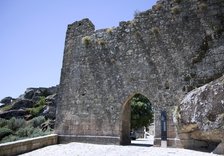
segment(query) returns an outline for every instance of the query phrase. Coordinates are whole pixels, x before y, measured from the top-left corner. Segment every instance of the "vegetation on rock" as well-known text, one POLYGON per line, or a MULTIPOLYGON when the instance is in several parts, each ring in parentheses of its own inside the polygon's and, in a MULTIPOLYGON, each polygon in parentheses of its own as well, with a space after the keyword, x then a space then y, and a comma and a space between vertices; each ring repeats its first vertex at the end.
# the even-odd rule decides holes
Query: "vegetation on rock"
POLYGON ((83 43, 86 47, 91 43, 91 39, 90 36, 86 36, 82 38, 82 45, 83 43))
POLYGON ((38 115, 43 109, 46 104, 45 97, 40 97, 40 100, 36 103, 38 104, 34 105, 34 107, 27 110, 29 111, 31 115, 35 117, 35 116, 39 116, 38 115))
POLYGON ((21 139, 35 137, 44 135, 49 134, 51 133, 51 129, 45 130, 47 131, 42 131, 41 123, 42 124, 47 121, 46 120, 43 116, 41 116, 37 117, 32 119, 33 120, 27 121, 25 119, 12 117, 10 120, 0 119, 0 126, 1 124, 0 131, 0 143, 4 143, 5 142, 19 140, 21 139))
POLYGON ((6 143, 4 142, 14 141, 22 139, 40 136, 50 134, 54 127, 55 112, 54 111, 56 106, 54 101, 55 101, 57 87, 52 87, 50 88, 28 88, 25 93, 18 98, 14 100, 1 100, 2 106, 0 106, 0 143, 6 143), (22 115, 21 116, 21 112, 27 112, 22 115))

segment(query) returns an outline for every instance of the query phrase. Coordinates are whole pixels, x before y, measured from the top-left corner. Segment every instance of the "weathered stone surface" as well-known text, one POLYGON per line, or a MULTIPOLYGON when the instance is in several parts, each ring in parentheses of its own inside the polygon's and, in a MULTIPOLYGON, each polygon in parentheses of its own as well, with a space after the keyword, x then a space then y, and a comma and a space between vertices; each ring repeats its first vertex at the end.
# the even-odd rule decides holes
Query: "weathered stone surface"
POLYGON ((35 92, 34 89, 29 88, 25 91, 24 96, 24 98, 27 99, 32 99, 34 95, 35 92))
POLYGON ((13 117, 17 117, 15 118, 19 117, 23 117, 28 114, 28 111, 22 110, 11 110, 9 111, 8 111, 0 113, 0 118, 9 119, 13 117))
POLYGON ((191 137, 195 139, 215 141, 215 142, 219 142, 224 139, 224 76, 217 80, 203 86, 192 91, 187 94, 181 103, 180 108, 180 124, 179 124, 181 133, 182 132, 188 132, 192 133, 191 137))
POLYGON ((55 119, 56 115, 56 107, 54 106, 46 106, 43 111, 41 115, 42 115, 50 119, 55 119))
POLYGON ((48 96, 45 98, 45 99, 48 104, 48 105, 52 105, 53 106, 57 104, 55 103, 56 101, 57 94, 53 94, 48 96))
POLYGON ((12 103, 12 107, 11 110, 25 109, 24 110, 27 108, 30 108, 34 106, 35 103, 31 100, 25 99, 20 99, 16 100, 16 101, 12 103))
POLYGON ((58 89, 58 85, 50 87, 48 89, 48 94, 51 95, 56 94, 58 89))
MULTIPOLYGON (((202 9, 202 2, 197 0, 176 2, 169 0, 160 0, 152 9, 138 14, 132 21, 124 22, 120 22, 118 27, 110 29, 95 30, 94 26, 90 20, 86 19, 72 23, 68 27, 66 34, 64 57, 57 103, 57 110, 56 131, 59 135, 78 136, 82 138, 86 136, 112 136, 118 137, 121 141, 122 136, 128 136, 128 108, 127 103, 128 99, 137 93, 142 94, 148 98, 152 104, 156 114, 162 110, 171 111, 173 106, 178 106, 185 95, 190 91, 222 76, 224 72, 224 32, 224 16, 223 12, 224 0, 203 1, 206 5, 206 11, 202 9)), ((156 138, 160 139, 160 116, 156 115, 155 120, 156 138)))
POLYGON ((220 143, 212 153, 217 154, 224 154, 224 142, 220 143))
POLYGON ((24 94, 20 95, 19 98, 20 99, 28 99, 32 100, 37 101, 39 100, 41 96, 46 97, 53 94, 56 94, 57 90, 57 86, 52 86, 54 87, 44 88, 46 87, 32 88, 27 88, 24 94))
POLYGON ((42 124, 41 123, 41 127, 42 131, 46 131, 49 127, 52 131, 54 129, 55 121, 56 120, 46 120, 48 121, 42 124))
POLYGON ((13 99, 12 97, 7 97, 3 98, 0 102, 0 103, 5 104, 11 104, 11 103, 13 99))
MULTIPOLYGON (((210 83, 196 89, 188 93, 182 101, 179 107, 178 124, 179 129, 179 133, 188 133, 190 136, 189 140, 192 139, 205 141, 210 142, 219 143, 224 141, 224 75, 222 77, 210 83)), ((182 139, 186 139, 180 135, 179 137, 182 139)))
POLYGON ((5 105, 1 106, 0 109, 0 117, 3 118, 9 119, 12 117, 19 117, 24 118, 27 120, 31 119, 35 116, 31 113, 38 110, 39 110, 39 114, 35 114, 38 115, 42 115, 48 118, 53 120, 55 119, 56 109, 56 102, 57 93, 56 95, 57 90, 57 86, 53 86, 55 87, 43 88, 45 87, 33 88, 27 88, 25 92, 17 98, 15 99, 8 97, 4 98, 2 101, 6 103, 10 101, 10 105, 9 107, 7 106, 4 110, 5 105), (45 97, 46 102, 42 109, 36 107, 41 107, 37 104, 41 98, 41 97, 45 97))
POLYGON ((47 105, 44 109, 42 115, 46 117, 47 118, 54 120, 56 117, 56 100, 57 94, 54 94, 50 95, 45 98, 47 105))

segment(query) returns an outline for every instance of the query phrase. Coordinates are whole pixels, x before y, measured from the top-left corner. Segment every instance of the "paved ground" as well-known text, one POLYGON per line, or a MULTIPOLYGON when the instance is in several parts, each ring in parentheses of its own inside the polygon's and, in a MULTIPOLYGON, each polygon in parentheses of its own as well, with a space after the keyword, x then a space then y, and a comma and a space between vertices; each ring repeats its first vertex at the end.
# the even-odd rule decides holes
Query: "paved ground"
POLYGON ((200 152, 190 150, 173 148, 169 148, 153 147, 151 146, 152 140, 140 139, 137 140, 132 142, 132 145, 127 146, 109 145, 100 145, 92 144, 76 143, 62 144, 49 146, 41 149, 39 149, 22 155, 25 156, 215 156, 215 154, 200 152))

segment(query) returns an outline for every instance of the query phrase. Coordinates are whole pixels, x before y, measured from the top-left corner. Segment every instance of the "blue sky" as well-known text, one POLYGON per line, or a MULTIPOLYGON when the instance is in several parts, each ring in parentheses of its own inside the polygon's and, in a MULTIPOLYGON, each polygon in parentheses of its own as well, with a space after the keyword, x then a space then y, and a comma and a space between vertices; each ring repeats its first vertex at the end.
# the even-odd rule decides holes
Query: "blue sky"
POLYGON ((27 87, 48 87, 59 84, 62 63, 65 35, 67 25, 81 19, 88 17, 94 24, 97 29, 106 28, 118 25, 119 21, 125 21, 133 19, 134 11, 144 11, 152 7, 156 2, 156 0, 133 0, 129 1, 125 0, 87 0, 83 1, 67 0, 0 0, 0 99, 1 99, 7 96, 17 97, 24 92, 27 87))

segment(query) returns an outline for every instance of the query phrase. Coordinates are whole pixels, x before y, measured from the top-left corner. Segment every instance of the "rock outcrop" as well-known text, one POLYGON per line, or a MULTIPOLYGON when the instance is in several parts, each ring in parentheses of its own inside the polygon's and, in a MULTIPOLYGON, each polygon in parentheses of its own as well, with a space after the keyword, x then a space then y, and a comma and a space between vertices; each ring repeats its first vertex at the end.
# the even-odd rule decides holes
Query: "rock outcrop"
MULTIPOLYGON (((220 143, 220 145, 216 148, 224 149, 223 143, 224 141, 224 75, 222 77, 203 86, 199 88, 193 90, 186 95, 182 101, 177 112, 178 126, 180 139, 183 141, 183 145, 187 148, 195 147, 200 146, 204 148, 212 150, 215 146, 220 143)), ((219 150, 214 150, 217 151, 219 150)))
POLYGON ((213 152, 213 153, 220 154, 224 154, 224 142, 223 142, 219 144, 213 152))
POLYGON ((47 99, 45 99, 47 104, 42 114, 44 116, 51 119, 55 119, 56 115, 56 99, 57 95, 56 93, 51 95, 50 95, 45 98, 47 99))
POLYGON ((3 98, 0 102, 1 103, 4 105, 7 104, 11 104, 11 103, 13 99, 12 97, 7 97, 3 98))
POLYGON ((2 143, 19 140, 21 139, 41 136, 51 134, 54 129, 56 112, 56 105, 57 89, 57 85, 56 87, 44 88, 43 87, 39 88, 29 88, 21 95, 18 98, 6 97, 0 101, 1 102, 0 111, 0 143, 2 143))
POLYGON ((12 108, 11 106, 10 110, 14 110, 23 109, 30 108, 34 107, 35 103, 31 100, 27 99, 19 99, 15 100, 12 104, 12 108))
POLYGON ((13 117, 19 118, 23 118, 30 113, 27 112, 29 111, 23 110, 9 110, 5 111, 4 110, 1 114, 0 112, 0 118, 7 119, 9 119, 13 117))
POLYGON ((40 115, 44 116, 49 119, 53 120, 55 119, 56 105, 55 98, 56 100, 57 93, 56 95, 57 89, 57 85, 56 87, 44 88, 43 87, 39 88, 30 88, 26 89, 25 93, 19 96, 18 98, 6 97, 1 100, 2 105, 0 109, 0 118, 11 119, 9 118, 16 117, 29 119, 35 116, 39 116, 40 115), (42 97, 44 100, 44 102, 42 102, 42 104, 39 103, 41 99, 42 97))

